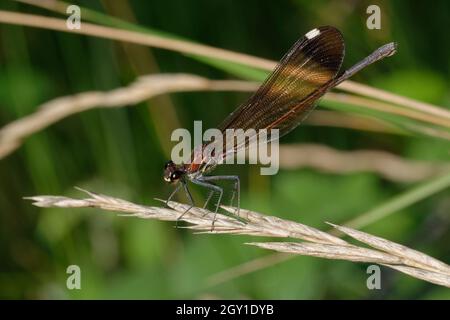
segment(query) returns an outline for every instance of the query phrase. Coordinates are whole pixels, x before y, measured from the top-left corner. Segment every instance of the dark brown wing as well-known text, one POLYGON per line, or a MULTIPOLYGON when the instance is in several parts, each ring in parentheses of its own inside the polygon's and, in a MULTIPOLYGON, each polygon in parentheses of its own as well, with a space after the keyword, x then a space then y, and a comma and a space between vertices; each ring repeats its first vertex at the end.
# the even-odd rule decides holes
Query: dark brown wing
POLYGON ((327 91, 328 85, 336 76, 341 66, 344 55, 344 43, 342 35, 335 27, 325 26, 310 31, 302 38, 296 42, 261 86, 246 102, 229 115, 219 127, 224 133, 226 129, 279 129, 280 137, 298 126, 314 106, 316 101, 327 91))
POLYGON ((261 129, 278 129, 280 137, 298 126, 319 99, 333 83, 340 68, 344 57, 344 43, 342 35, 336 28, 325 26, 310 31, 302 38, 296 42, 261 86, 246 102, 229 115, 219 127, 226 138, 226 129, 254 129, 252 136, 239 141, 233 140, 214 141, 204 146, 220 150, 215 157, 204 156, 201 152, 193 156, 201 166, 192 166, 190 172, 201 171, 206 172, 211 170, 218 164, 222 163, 226 158, 243 149, 249 147, 251 139, 255 137, 261 129))

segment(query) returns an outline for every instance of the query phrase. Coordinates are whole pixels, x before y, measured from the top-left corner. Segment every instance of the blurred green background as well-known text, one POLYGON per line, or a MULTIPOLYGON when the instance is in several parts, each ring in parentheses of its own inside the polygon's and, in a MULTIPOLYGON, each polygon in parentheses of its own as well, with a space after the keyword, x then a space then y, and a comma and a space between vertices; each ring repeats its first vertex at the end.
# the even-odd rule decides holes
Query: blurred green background
MULTIPOLYGON (((72 116, 28 138, 20 149, 0 161, 0 298, 53 299, 151 298, 155 299, 197 298, 314 299, 404 298, 409 299, 450 298, 450 290, 382 268, 382 290, 369 291, 366 286, 366 264, 300 257, 212 286, 206 285, 209 276, 272 252, 242 245, 255 238, 245 236, 195 235, 189 231, 175 228, 173 223, 126 218, 98 210, 40 209, 23 200, 23 196, 46 194, 81 196, 74 186, 146 204, 158 204, 153 198, 166 198, 173 188, 162 181, 162 168, 171 153, 170 132, 177 127, 192 128, 194 120, 204 120, 204 127, 214 127, 249 95, 243 93, 198 92, 165 95, 134 106, 109 110, 97 109, 72 116), (66 285, 66 267, 73 264, 79 265, 82 272, 82 290, 67 290, 66 285)), ((380 45, 392 41, 399 42, 399 54, 362 71, 353 80, 441 106, 450 107, 450 42, 448 36, 450 5, 449 1, 423 2, 397 1, 175 1, 76 1, 75 3, 142 26, 166 32, 201 43, 275 60, 279 59, 302 34, 319 25, 333 25, 343 32, 346 43, 345 66, 349 66, 380 45), (366 7, 376 3, 382 8, 382 30, 366 29, 366 7)), ((42 103, 57 97, 92 90, 107 90, 127 85, 139 75, 162 72, 192 73, 215 79, 235 79, 233 75, 178 53, 61 32, 0 24, 0 126, 31 113, 42 103)), ((388 181, 373 173, 327 174, 310 169, 282 170, 275 176, 260 176, 258 166, 227 166, 217 172, 240 175, 242 188, 241 207, 302 222, 326 230, 325 221, 343 223, 381 204, 415 185, 388 181)), ((410 246, 450 263, 450 192, 445 190, 376 222, 363 230, 410 246)), ((304 125, 282 139, 282 143, 305 142, 322 144, 343 150, 374 149, 389 151, 407 158, 431 161, 449 161, 449 142, 433 138, 376 133, 332 127, 304 125)), ((0 9, 57 16, 43 9, 10 1, 1 1, 0 9)), ((204 190, 194 188, 196 200, 205 198, 204 190)))

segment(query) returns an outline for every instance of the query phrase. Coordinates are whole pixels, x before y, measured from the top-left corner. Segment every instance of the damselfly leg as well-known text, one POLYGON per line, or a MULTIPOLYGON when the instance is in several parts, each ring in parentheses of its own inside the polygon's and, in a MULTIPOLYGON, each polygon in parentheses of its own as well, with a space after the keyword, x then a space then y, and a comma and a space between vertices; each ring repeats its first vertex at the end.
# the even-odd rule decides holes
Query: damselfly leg
POLYGON ((178 184, 174 190, 170 195, 166 201, 165 204, 168 208, 169 205, 168 205, 171 200, 177 192, 178 192, 182 185, 180 184, 178 184))
POLYGON ((203 206, 204 209, 208 207, 207 206, 209 202, 214 194, 214 190, 210 190, 206 200, 203 206))
POLYGON ((208 181, 208 180, 204 178, 211 178, 209 177, 202 177, 200 178, 190 180, 193 182, 193 183, 204 187, 210 189, 211 192, 217 192, 219 195, 218 200, 216 204, 216 208, 215 209, 213 218, 211 232, 214 228, 214 226, 216 215, 217 213, 222 199, 223 193, 223 189, 220 187, 212 183, 206 181, 208 181))
MULTIPOLYGON (((238 176, 203 176, 195 179, 191 179, 192 183, 199 185, 206 188, 210 190, 207 198, 204 205, 205 209, 215 192, 219 194, 217 202, 215 205, 214 214, 212 225, 212 231, 214 228, 214 224, 218 210, 221 204, 223 196, 223 188, 220 187, 213 183, 213 181, 226 180, 234 180, 234 185, 232 193, 231 202, 230 206, 233 206, 235 198, 237 194, 237 205, 235 213, 239 217, 240 203, 240 181, 238 176)), ((177 218, 176 222, 176 226, 178 226, 178 221, 182 219, 185 214, 194 207, 194 201, 191 193, 187 185, 186 180, 181 180, 175 189, 170 195, 166 201, 166 207, 178 191, 183 188, 189 201, 189 207, 177 218)))
POLYGON ((181 183, 189 200, 190 204, 190 206, 177 218, 176 225, 177 226, 179 220, 194 206, 194 203, 193 198, 191 194, 189 189, 188 188, 186 181, 182 180, 181 183))
POLYGON ((178 225, 178 221, 182 219, 182 218, 194 205, 193 197, 192 196, 189 189, 188 188, 186 181, 182 180, 177 186, 173 192, 172 192, 168 198, 165 203, 168 208, 169 204, 169 203, 174 196, 180 189, 182 186, 188 198, 190 204, 188 208, 177 218, 176 223, 176 228, 178 225))
MULTIPOLYGON (((213 181, 226 180, 230 180, 234 181, 234 184, 231 198, 230 205, 232 207, 234 203, 234 199, 237 193, 237 204, 235 212, 235 215, 239 217, 240 205, 240 180, 238 176, 235 176, 231 175, 229 176, 203 176, 201 179, 204 181, 209 181, 209 182, 213 181)), ((216 213, 218 208, 216 206, 216 213)), ((220 206, 220 202, 218 205, 220 206)))

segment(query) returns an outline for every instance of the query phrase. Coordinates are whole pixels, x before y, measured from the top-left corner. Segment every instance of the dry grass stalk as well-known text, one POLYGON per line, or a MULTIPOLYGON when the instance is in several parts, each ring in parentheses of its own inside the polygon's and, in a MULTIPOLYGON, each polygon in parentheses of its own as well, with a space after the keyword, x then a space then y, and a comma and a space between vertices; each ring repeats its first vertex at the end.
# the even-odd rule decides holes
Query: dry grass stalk
MULTIPOLYGON (((190 74, 157 74, 140 77, 128 86, 105 92, 98 91, 86 92, 70 96, 60 97, 47 102, 38 107, 36 112, 13 122, 0 129, 0 159, 11 153, 20 146, 25 138, 71 115, 95 108, 111 108, 137 104, 158 95, 166 93, 188 91, 254 91, 259 84, 253 82, 230 80, 213 80, 190 74)), ((409 161, 391 154, 373 151, 344 152, 335 150, 324 146, 298 145, 294 147, 288 146, 281 146, 281 167, 288 168, 307 166, 330 172, 341 173, 360 171, 375 172, 386 178, 394 181, 409 182, 421 180, 432 176, 448 168, 445 164, 418 162, 409 161), (294 154, 296 156, 284 156, 283 153, 294 154)), ((341 113, 341 119, 337 119, 335 125, 344 124, 341 113)), ((357 117, 353 116, 352 121, 357 121, 357 117)), ((364 125, 368 123, 367 119, 361 118, 365 120, 364 125)))
POLYGON ((258 84, 246 81, 230 80, 211 80, 198 76, 187 74, 159 74, 140 77, 128 86, 105 92, 98 91, 86 92, 74 95, 57 98, 49 101, 38 107, 36 112, 15 121, 7 125, 0 129, 0 159, 11 153, 20 146, 25 138, 71 115, 98 107, 106 108, 121 107, 128 105, 134 105, 150 98, 164 93, 190 91, 252 91, 256 89, 258 84))
POLYGON ((433 114, 425 113, 419 111, 413 110, 409 110, 404 108, 400 108, 394 105, 359 96, 340 93, 329 92, 327 95, 329 99, 335 101, 344 103, 356 106, 363 106, 368 109, 384 112, 411 118, 412 119, 418 120, 449 128, 450 126, 450 120, 446 118, 440 117, 433 114))
MULTIPOLYGON (((333 235, 299 223, 261 214, 251 211, 242 209, 240 214, 244 221, 221 214, 215 216, 215 228, 211 230, 214 213, 200 208, 193 208, 180 219, 189 224, 187 228, 203 233, 244 235, 291 238, 302 240, 302 242, 253 242, 248 244, 275 251, 287 253, 358 262, 381 264, 422 280, 450 288, 450 266, 425 254, 388 240, 353 229, 332 224, 333 227, 354 239, 372 247, 368 248, 351 244, 333 235)), ((176 221, 189 206, 175 202, 168 203, 171 208, 138 205, 124 200, 79 189, 90 196, 84 199, 76 199, 60 196, 41 196, 27 197, 26 199, 32 200, 34 205, 41 207, 76 208, 98 208, 106 210, 119 212, 126 215, 147 219, 154 219, 166 221, 176 221)), ((224 207, 229 212, 234 212, 234 208, 224 207)))
POLYGON ((403 135, 407 134, 405 131, 385 121, 366 115, 360 115, 339 111, 322 110, 316 109, 304 120, 304 124, 320 126, 340 127, 357 130, 381 133, 385 133, 403 135))
POLYGON ((308 167, 325 172, 338 173, 342 174, 358 172, 373 172, 386 179, 398 182, 412 182, 419 181, 436 176, 450 170, 450 164, 445 162, 431 162, 412 160, 407 160, 394 154, 385 151, 377 150, 369 150, 341 151, 324 145, 314 144, 284 144, 280 146, 280 154, 279 159, 281 168, 286 169, 295 169, 308 167))
MULTIPOLYGON (((83 27, 80 29, 68 30, 65 19, 60 19, 36 15, 26 14, 0 10, 0 22, 11 24, 50 29, 60 31, 100 37, 115 40, 171 50, 182 53, 198 55, 222 60, 245 65, 270 71, 275 67, 276 62, 274 61, 232 51, 177 39, 173 39, 161 36, 116 28, 107 27, 86 22, 83 22, 83 27)), ((435 118, 432 119, 446 119, 448 127, 450 124, 450 112, 446 109, 398 95, 382 90, 347 80, 338 86, 339 89, 364 96, 383 101, 425 114, 435 118)), ((64 5, 57 1, 53 1, 53 4, 41 5, 48 9, 58 11, 64 5)), ((41 6, 35 1, 22 1, 34 5, 41 6)))

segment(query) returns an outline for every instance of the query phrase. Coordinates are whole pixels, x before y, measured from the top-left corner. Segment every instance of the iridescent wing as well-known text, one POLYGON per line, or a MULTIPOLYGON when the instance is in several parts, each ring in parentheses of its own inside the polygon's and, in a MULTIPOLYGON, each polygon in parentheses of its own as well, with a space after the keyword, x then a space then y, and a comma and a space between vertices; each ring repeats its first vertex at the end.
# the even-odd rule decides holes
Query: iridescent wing
POLYGON ((344 43, 342 35, 336 28, 329 26, 312 29, 305 36, 298 40, 282 59, 274 70, 256 92, 243 104, 227 117, 219 127, 223 131, 230 129, 280 129, 280 137, 298 126, 315 104, 318 99, 325 94, 328 86, 339 72, 344 56, 344 43))
POLYGON ((332 86, 341 66, 344 55, 344 43, 342 35, 337 29, 329 26, 325 26, 312 30, 294 44, 261 86, 248 100, 227 117, 219 127, 223 134, 223 141, 214 141, 207 146, 222 150, 215 159, 208 157, 202 158, 203 170, 208 171, 218 164, 223 162, 225 158, 231 156, 238 151, 248 147, 261 129, 279 129, 279 138, 296 127, 308 114, 314 106, 317 100, 332 86), (235 139, 229 140, 225 138, 227 129, 254 129, 257 133, 240 140, 235 139))
POLYGON ((379 48, 339 76, 337 76, 343 60, 345 48, 342 35, 336 28, 325 26, 310 31, 293 46, 281 60, 274 70, 256 92, 243 104, 230 114, 220 126, 224 141, 216 141, 200 146, 199 150, 207 148, 218 150, 215 158, 205 156, 200 152, 194 158, 198 165, 190 167, 190 172, 200 171, 205 172, 210 170, 225 159, 238 151, 248 147, 252 138, 247 136, 242 140, 234 139, 230 143, 226 138, 227 129, 241 129, 247 132, 252 129, 257 132, 262 129, 279 129, 279 138, 299 125, 313 108, 318 99, 324 95, 326 91, 344 81, 362 69, 375 62, 395 54, 397 47, 396 43, 389 43, 379 48))

